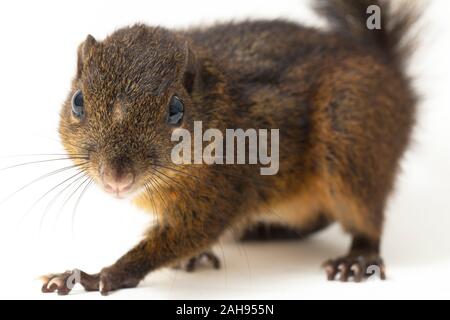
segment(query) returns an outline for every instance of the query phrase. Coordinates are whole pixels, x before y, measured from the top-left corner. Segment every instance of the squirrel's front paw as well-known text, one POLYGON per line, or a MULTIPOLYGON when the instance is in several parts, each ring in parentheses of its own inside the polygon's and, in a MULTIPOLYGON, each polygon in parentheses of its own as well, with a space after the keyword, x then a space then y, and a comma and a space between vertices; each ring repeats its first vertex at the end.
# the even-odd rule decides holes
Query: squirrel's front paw
POLYGON ((94 291, 98 290, 99 286, 99 274, 90 275, 78 269, 70 270, 63 273, 51 274, 46 275, 39 277, 43 281, 42 292, 46 293, 55 292, 55 291, 60 295, 67 295, 73 288, 75 284, 79 283, 88 291, 94 291))
POLYGON ((125 273, 116 271, 111 267, 109 268, 105 268, 99 273, 91 275, 77 269, 67 271, 63 273, 45 275, 39 278, 43 281, 42 292, 47 293, 56 292, 60 295, 67 295, 77 283, 81 284, 86 291, 99 291, 102 295, 106 295, 110 292, 118 289, 135 287, 139 283, 138 279, 131 278, 125 273))

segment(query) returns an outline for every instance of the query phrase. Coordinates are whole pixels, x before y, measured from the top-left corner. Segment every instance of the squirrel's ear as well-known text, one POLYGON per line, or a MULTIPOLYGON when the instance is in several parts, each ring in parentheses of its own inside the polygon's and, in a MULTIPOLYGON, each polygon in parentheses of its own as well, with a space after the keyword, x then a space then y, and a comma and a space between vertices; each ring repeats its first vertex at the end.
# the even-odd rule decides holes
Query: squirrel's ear
POLYGON ((91 53, 93 49, 97 44, 97 42, 93 36, 92 35, 88 35, 85 41, 79 45, 78 50, 77 74, 78 79, 81 75, 81 71, 82 73, 83 66, 86 60, 91 53))
POLYGON ((187 92, 190 94, 192 93, 196 78, 197 72, 197 64, 194 53, 193 52, 190 48, 188 44, 186 42, 185 49, 185 60, 183 76, 183 83, 187 92))

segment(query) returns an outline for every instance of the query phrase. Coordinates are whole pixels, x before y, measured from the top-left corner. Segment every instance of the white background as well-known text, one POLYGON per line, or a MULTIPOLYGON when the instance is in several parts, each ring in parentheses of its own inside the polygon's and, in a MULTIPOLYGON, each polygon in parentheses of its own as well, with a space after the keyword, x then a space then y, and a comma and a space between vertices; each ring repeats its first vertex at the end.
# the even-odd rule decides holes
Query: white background
MULTIPOLYGON (((450 3, 446 0, 431 0, 421 27, 420 38, 421 44, 409 70, 423 99, 414 143, 403 161, 403 170, 388 208, 382 250, 387 265, 388 281, 370 281, 360 284, 328 282, 319 266, 325 259, 346 253, 350 238, 335 226, 303 242, 246 245, 224 241, 215 248, 224 265, 221 271, 203 270, 193 274, 164 269, 150 274, 137 289, 122 290, 111 295, 107 299, 124 298, 165 299, 188 298, 270 298, 305 299, 320 298, 450 298, 450 127, 450 75, 449 71, 450 49, 450 3)), ((0 9, 0 168, 47 157, 7 157, 19 154, 62 152, 56 133, 59 109, 66 96, 75 69, 77 45, 90 33, 100 39, 122 26, 136 22, 174 27, 212 23, 221 20, 263 17, 267 18, 284 17, 310 25, 323 26, 323 22, 312 13, 306 1, 140 1, 78 1, 11 1, 2 3, 0 9)), ((61 298, 54 294, 40 294, 40 283, 33 280, 37 275, 76 267, 93 273, 114 261, 137 241, 151 218, 127 202, 112 199, 94 187, 90 188, 78 206, 73 222, 71 218, 76 201, 71 199, 61 211, 65 194, 48 207, 57 190, 50 193, 29 210, 33 203, 64 178, 47 179, 21 191, 6 201, 2 200, 26 183, 47 172, 69 165, 65 160, 0 171, 0 298, 63 299, 100 298, 99 293, 85 293, 78 289, 70 296, 61 298)))

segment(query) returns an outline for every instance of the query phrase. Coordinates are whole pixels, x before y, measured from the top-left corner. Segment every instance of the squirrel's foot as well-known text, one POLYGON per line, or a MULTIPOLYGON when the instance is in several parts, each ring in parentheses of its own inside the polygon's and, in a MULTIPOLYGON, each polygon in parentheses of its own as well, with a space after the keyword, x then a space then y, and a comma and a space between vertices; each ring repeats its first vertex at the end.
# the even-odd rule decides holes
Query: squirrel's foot
POLYGON ((331 281, 337 279, 343 282, 353 281, 356 282, 360 282, 365 279, 376 277, 385 280, 385 267, 382 259, 377 255, 372 254, 355 256, 350 254, 350 255, 326 261, 323 265, 327 275, 327 279, 331 281))
POLYGON ((211 266, 215 269, 220 269, 221 264, 219 258, 211 251, 205 251, 200 254, 190 258, 175 265, 174 268, 176 269, 180 269, 184 270, 188 272, 192 272, 203 266, 211 266))
POLYGON ((75 284, 79 283, 88 291, 94 291, 98 290, 99 286, 99 281, 100 277, 99 274, 90 275, 78 269, 70 270, 63 273, 52 274, 44 275, 39 278, 43 281, 42 292, 46 293, 55 292, 55 291, 60 295, 67 295, 73 288, 75 284))
POLYGON ((122 288, 127 288, 136 287, 139 282, 139 279, 130 278, 129 276, 120 272, 115 272, 113 268, 105 268, 99 273, 91 275, 77 269, 57 274, 51 274, 40 277, 43 282, 42 291, 45 293, 56 292, 60 295, 67 295, 78 282, 87 291, 99 291, 102 295, 106 295, 111 291, 122 288))

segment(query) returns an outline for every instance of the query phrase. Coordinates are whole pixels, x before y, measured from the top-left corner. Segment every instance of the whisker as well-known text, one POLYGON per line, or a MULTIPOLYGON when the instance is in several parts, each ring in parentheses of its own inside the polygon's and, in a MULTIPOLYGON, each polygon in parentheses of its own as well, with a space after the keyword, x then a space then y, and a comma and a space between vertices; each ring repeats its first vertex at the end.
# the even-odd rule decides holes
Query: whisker
POLYGON ((89 174, 85 173, 76 181, 72 182, 68 187, 72 186, 73 185, 79 181, 84 178, 86 178, 86 179, 79 183, 74 190, 71 191, 69 195, 65 198, 62 204, 57 212, 56 220, 55 223, 57 224, 59 220, 60 216, 60 214, 63 210, 72 197, 74 196, 79 189, 84 183, 87 179, 89 174))
POLYGON ((171 167, 165 166, 159 163, 152 163, 152 165, 166 169, 171 170, 175 172, 176 172, 187 175, 188 176, 196 179, 200 179, 198 177, 188 173, 181 170, 176 169, 171 167))
POLYGON ((178 181, 177 181, 173 178, 156 169, 157 168, 153 168, 154 172, 155 175, 164 182, 170 187, 172 187, 172 185, 171 185, 163 179, 160 175, 162 175, 168 179, 170 179, 168 180, 177 184, 183 188, 185 186, 178 181))
POLYGON ((9 195, 1 201, 0 200, 0 205, 1 205, 7 201, 19 192, 29 187, 35 183, 40 181, 41 180, 57 174, 80 166, 85 164, 89 162, 84 162, 86 163, 72 165, 67 167, 61 168, 51 172, 43 175, 35 179, 34 180, 18 189, 9 195))
MULTIPOLYGON (((197 181, 207 185, 211 187, 212 188, 216 188, 217 186, 213 184, 208 181, 203 180, 196 176, 192 173, 189 173, 166 166, 153 163, 152 165, 154 166, 163 168, 168 170, 172 170, 173 172, 177 172, 186 176, 197 180, 197 181)), ((183 187, 184 189, 184 186, 183 187)))
POLYGON ((9 155, 1 156, 0 159, 16 158, 27 157, 31 157, 50 156, 83 156, 87 157, 88 155, 89 154, 85 154, 79 153, 81 154, 69 153, 44 153, 42 154, 23 154, 9 155))
POLYGON ((9 166, 7 167, 0 168, 0 171, 2 171, 18 167, 34 164, 45 163, 56 161, 65 160, 72 160, 77 159, 84 160, 88 160, 88 158, 86 157, 65 157, 67 158, 62 158, 50 159, 42 160, 27 162, 9 166))
MULTIPOLYGON (((205 181, 203 181, 198 177, 191 173, 189 173, 179 170, 159 164, 153 163, 152 165, 156 167, 160 167, 169 170, 173 170, 171 171, 177 172, 191 178, 196 179, 199 183, 200 181, 203 183, 210 186, 210 187, 214 188, 218 187, 213 184, 209 182, 205 181)), ((184 186, 183 187, 184 189, 184 186)))
MULTIPOLYGON (((237 245, 239 252, 241 255, 243 254, 245 258, 247 266, 249 279, 250 281, 250 286, 252 283, 252 273, 250 265, 250 263, 247 252, 245 248, 245 246, 241 245, 239 240, 235 241, 232 242, 237 245)), ((235 239, 239 239, 240 235, 232 228, 230 229, 232 234, 235 239)))
POLYGON ((161 194, 162 191, 163 193, 163 190, 160 191, 159 188, 161 188, 161 185, 154 179, 152 179, 155 185, 156 185, 155 190, 158 194, 161 199, 162 200, 165 207, 165 210, 167 213, 168 209, 168 204, 166 200, 165 200, 161 194))
POLYGON ((69 181, 75 177, 82 173, 82 171, 80 171, 59 183, 50 189, 46 192, 34 202, 21 218, 20 223, 21 224, 22 222, 34 208, 38 203, 50 193, 54 190, 68 181, 69 181))
MULTIPOLYGON (((204 170, 209 170, 212 172, 229 177, 239 179, 242 181, 244 181, 252 183, 256 183, 255 179, 254 178, 243 175, 238 175, 227 172, 216 167, 213 167, 213 165, 206 165, 209 167, 204 170)), ((262 181, 257 181, 258 185, 270 188, 272 188, 273 187, 269 184, 262 181)), ((180 165, 172 164, 175 166, 183 167, 180 165)), ((184 171, 180 171, 181 174, 184 171)))
POLYGON ((222 257, 225 273, 225 281, 227 287, 228 285, 228 279, 227 264, 226 262, 224 249, 221 240, 219 240, 218 243, 220 247, 222 257))
MULTIPOLYGON (((169 190, 170 189, 174 189, 174 186, 172 185, 168 182, 165 180, 167 179, 177 185, 181 187, 181 189, 178 189, 177 192, 182 194, 185 195, 187 194, 185 185, 184 185, 178 181, 155 168, 152 168, 153 170, 152 174, 158 178, 160 180, 166 184, 169 190), (163 178, 165 177, 166 179, 163 178)), ((167 188, 163 188, 162 186, 160 187, 164 190, 167 189, 167 188)))
MULTIPOLYGON (((76 183, 88 175, 83 170, 83 175, 80 176, 73 181, 71 182, 56 194, 47 205, 44 211, 44 218, 45 216, 46 214, 50 209, 59 197, 67 190, 76 183)), ((55 222, 56 223, 57 223, 59 216, 59 211, 57 211, 57 216, 55 222)), ((42 221, 43 219, 43 218, 41 219, 42 221)))
POLYGON ((160 191, 163 192, 165 196, 167 192, 166 190, 168 189, 172 189, 173 187, 173 185, 172 185, 163 178, 166 177, 170 181, 175 183, 181 187, 182 188, 176 191, 184 196, 186 195, 186 189, 184 185, 178 181, 171 177, 166 175, 163 173, 155 169, 154 170, 153 174, 160 180, 165 183, 168 187, 169 188, 163 188, 163 187, 155 178, 155 183, 158 183, 158 185, 159 185, 162 190, 160 191), (162 176, 158 175, 160 174, 164 175, 162 176))
POLYGON ((153 208, 153 212, 156 217, 156 224, 159 225, 160 225, 159 217, 159 213, 157 209, 156 205, 154 201, 153 195, 148 185, 146 184, 144 184, 144 186, 147 192, 147 194, 151 203, 153 208))
POLYGON ((75 204, 74 208, 72 212, 71 219, 71 233, 73 238, 74 233, 74 229, 75 217, 77 209, 82 198, 85 193, 93 181, 89 176, 82 184, 83 185, 87 180, 88 182, 84 187, 81 192, 75 204))
POLYGON ((167 203, 166 203, 161 195, 158 190, 154 183, 154 180, 150 178, 148 182, 149 183, 152 185, 152 191, 155 191, 158 195, 161 200, 162 205, 163 205, 165 210, 167 211, 167 203))
MULTIPOLYGON (((70 178, 71 179, 77 177, 76 179, 71 182, 56 194, 56 196, 52 198, 52 199, 47 205, 45 208, 43 213, 42 213, 39 225, 39 230, 41 230, 43 226, 45 218, 48 212, 54 201, 66 190, 74 183, 78 181, 83 178, 86 174, 84 170, 82 170, 75 175, 70 178)), ((66 182, 70 180, 65 181, 66 182)))
MULTIPOLYGON (((161 189, 160 191, 156 186, 154 189, 160 196, 160 197, 163 201, 165 205, 166 212, 168 212, 168 204, 166 200, 163 200, 163 197, 161 196, 161 192, 163 196, 167 196, 167 192, 166 189, 161 186, 157 180, 153 180, 155 184, 157 184, 161 189)), ((185 192, 184 189, 181 189, 177 191, 183 195, 181 196, 185 196, 185 192)), ((165 182, 169 187, 171 185, 161 177, 159 177, 160 180, 165 182)), ((180 213, 177 211, 174 212, 181 218, 183 218, 181 213, 180 213)))

